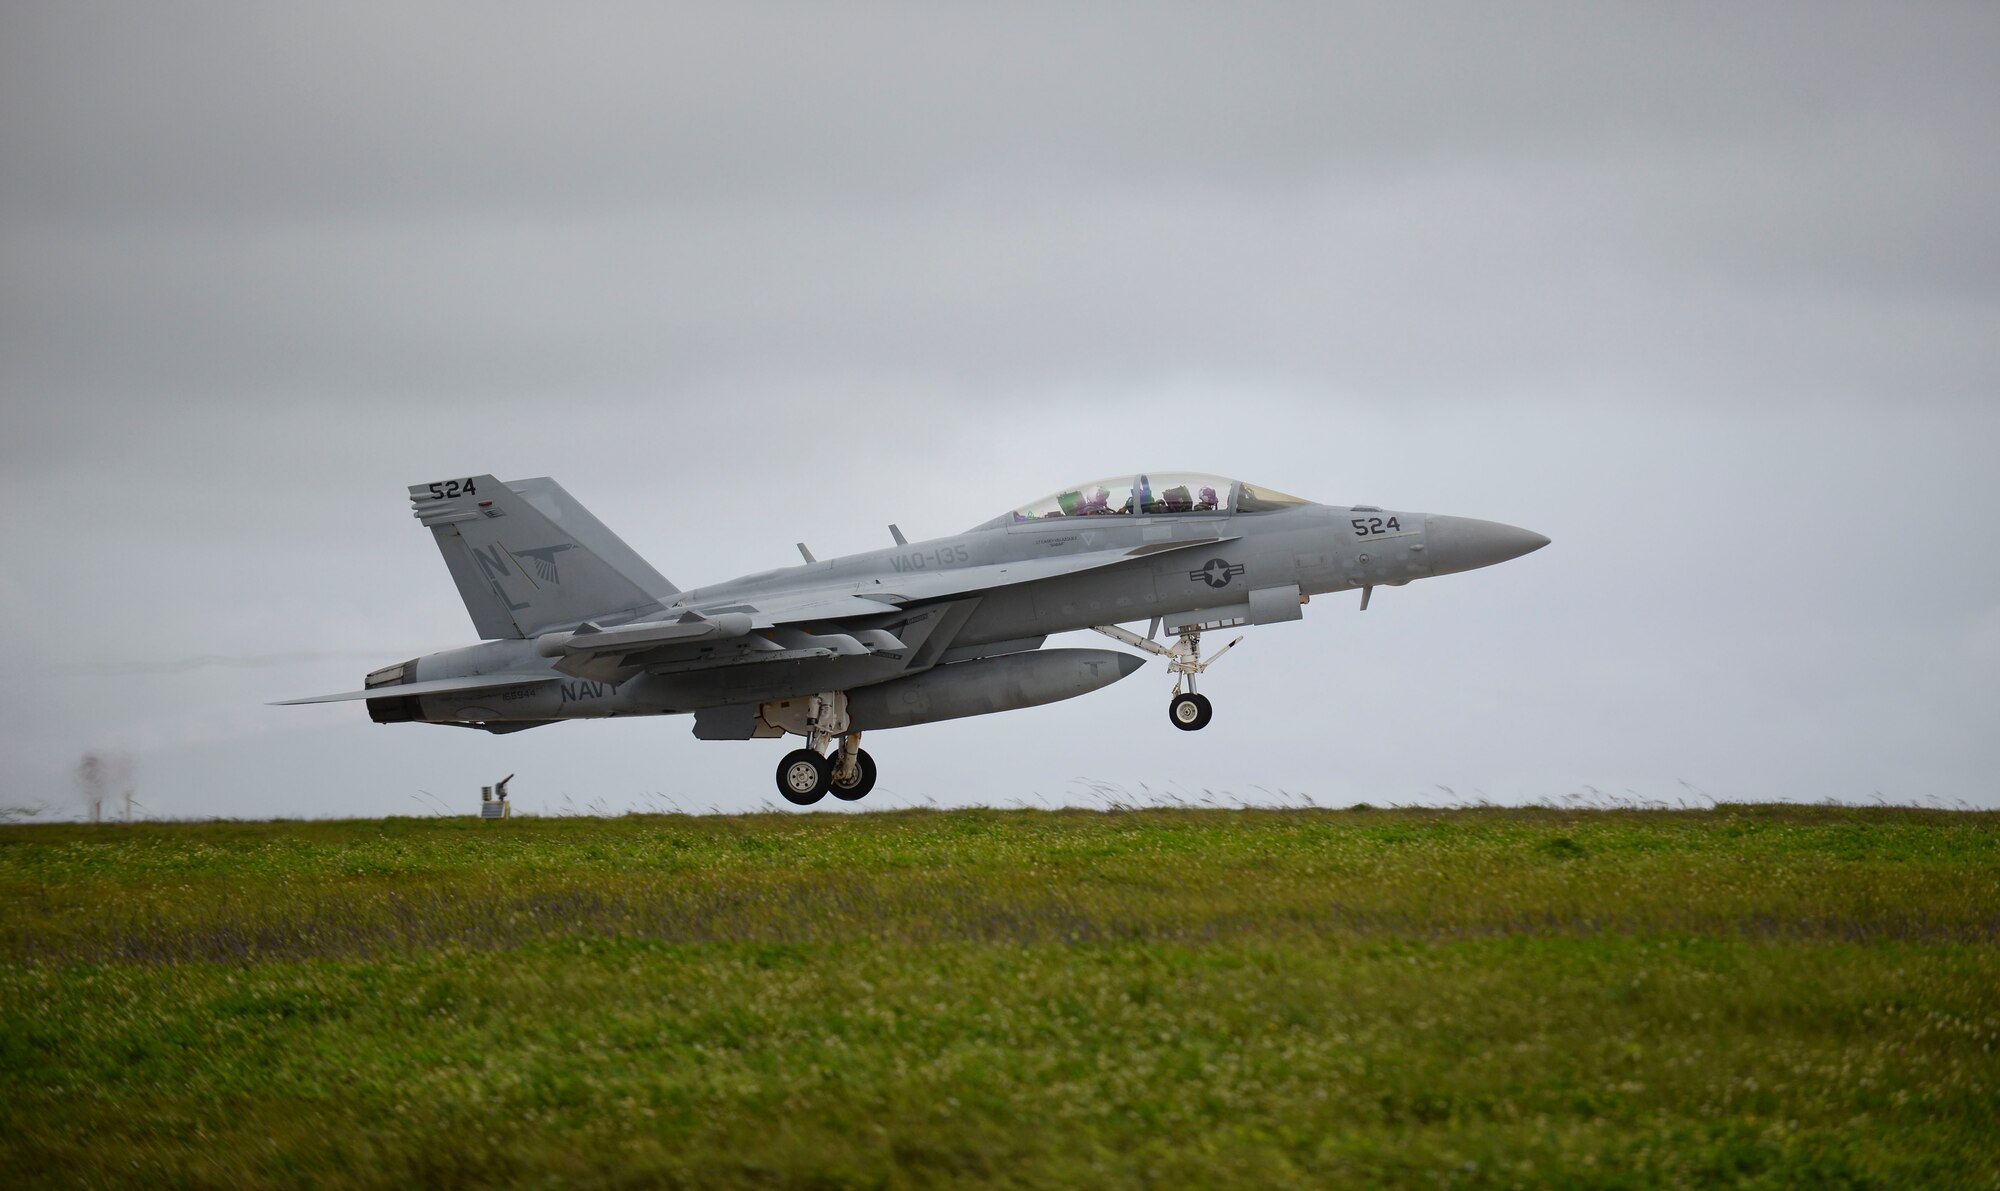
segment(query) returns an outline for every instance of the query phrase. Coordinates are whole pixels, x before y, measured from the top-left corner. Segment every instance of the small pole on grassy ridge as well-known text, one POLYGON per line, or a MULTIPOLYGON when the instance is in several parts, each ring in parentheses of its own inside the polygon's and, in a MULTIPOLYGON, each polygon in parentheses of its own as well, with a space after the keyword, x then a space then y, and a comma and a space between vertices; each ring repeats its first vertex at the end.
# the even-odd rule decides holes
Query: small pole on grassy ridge
POLYGON ((77 776, 84 803, 91 823, 100 823, 110 767, 105 757, 98 752, 92 751, 85 754, 79 763, 77 776))

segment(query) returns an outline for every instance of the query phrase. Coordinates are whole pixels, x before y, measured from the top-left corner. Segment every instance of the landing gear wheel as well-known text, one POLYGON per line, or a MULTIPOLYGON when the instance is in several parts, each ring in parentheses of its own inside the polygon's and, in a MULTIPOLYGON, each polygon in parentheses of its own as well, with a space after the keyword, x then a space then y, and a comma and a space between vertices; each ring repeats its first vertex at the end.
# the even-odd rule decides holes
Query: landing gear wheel
POLYGON ((810 749, 800 749, 787 754, 776 771, 778 791, 791 803, 803 806, 815 804, 827 793, 831 783, 832 764, 829 759, 810 749))
POLYGON ((877 767, 871 756, 864 749, 856 753, 857 772, 853 781, 845 786, 836 778, 830 778, 829 792, 838 799, 845 801, 855 801, 861 799, 872 790, 877 778, 877 767))
POLYGON ((1212 720, 1212 706, 1206 697, 1197 693, 1189 693, 1175 696, 1170 703, 1169 716, 1175 727, 1184 731, 1200 730, 1212 720))

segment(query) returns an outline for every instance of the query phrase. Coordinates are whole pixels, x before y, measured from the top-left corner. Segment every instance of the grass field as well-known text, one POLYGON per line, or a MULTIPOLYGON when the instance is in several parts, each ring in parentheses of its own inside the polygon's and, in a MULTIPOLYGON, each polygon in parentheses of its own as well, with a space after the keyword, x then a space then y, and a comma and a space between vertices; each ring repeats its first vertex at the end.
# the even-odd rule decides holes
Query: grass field
POLYGON ((0 1181, 12 1185, 632 1186, 1219 1185, 2000 1186, 2000 815, 1887 809, 1725 807, 1697 812, 1527 810, 998 812, 0 827, 0 1181))

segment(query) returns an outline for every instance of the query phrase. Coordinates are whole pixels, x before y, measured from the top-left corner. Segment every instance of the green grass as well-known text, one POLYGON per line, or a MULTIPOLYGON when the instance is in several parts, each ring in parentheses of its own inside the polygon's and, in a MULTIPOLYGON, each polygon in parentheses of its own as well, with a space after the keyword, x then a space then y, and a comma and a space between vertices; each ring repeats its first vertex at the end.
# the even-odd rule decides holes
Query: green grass
POLYGON ((1514 810, 1014 812, 0 827, 0 1181, 13 1184, 912 1186, 941 1185, 2000 1186, 2000 815, 1887 809, 1726 807, 1704 812, 1514 810))

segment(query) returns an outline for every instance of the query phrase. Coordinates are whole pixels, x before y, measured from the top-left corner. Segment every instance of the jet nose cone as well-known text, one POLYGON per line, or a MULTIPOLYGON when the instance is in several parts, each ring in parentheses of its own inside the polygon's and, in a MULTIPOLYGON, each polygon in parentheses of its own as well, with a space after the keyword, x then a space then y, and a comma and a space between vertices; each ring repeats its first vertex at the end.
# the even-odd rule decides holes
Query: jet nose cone
POLYGON ((1426 551, 1434 576, 1484 567, 1519 557, 1549 544, 1550 539, 1532 531, 1496 522, 1449 516, 1428 516, 1425 539, 1426 551))

